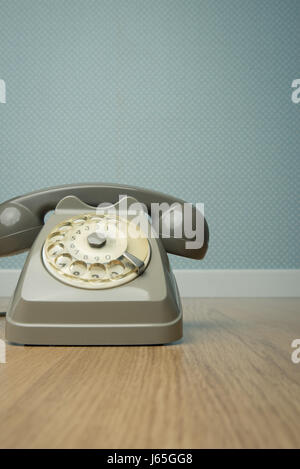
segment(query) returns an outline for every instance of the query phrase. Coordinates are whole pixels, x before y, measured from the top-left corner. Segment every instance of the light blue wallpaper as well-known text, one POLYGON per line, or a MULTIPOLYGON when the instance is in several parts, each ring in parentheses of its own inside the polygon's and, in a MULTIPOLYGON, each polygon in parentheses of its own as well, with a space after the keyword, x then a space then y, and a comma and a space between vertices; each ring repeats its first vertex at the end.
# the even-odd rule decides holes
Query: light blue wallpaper
MULTIPOLYGON (((43 187, 74 182, 118 182, 137 185, 164 191, 194 202, 204 202, 211 233, 210 249, 203 263, 172 257, 173 265, 178 268, 299 268, 300 136, 300 106, 291 102, 291 82, 300 76, 300 0, 94 0, 0 0, 0 79, 6 80, 7 104, 0 104, 0 201, 43 187)), ((21 266, 25 256, 0 260, 0 268, 12 268, 21 266)))

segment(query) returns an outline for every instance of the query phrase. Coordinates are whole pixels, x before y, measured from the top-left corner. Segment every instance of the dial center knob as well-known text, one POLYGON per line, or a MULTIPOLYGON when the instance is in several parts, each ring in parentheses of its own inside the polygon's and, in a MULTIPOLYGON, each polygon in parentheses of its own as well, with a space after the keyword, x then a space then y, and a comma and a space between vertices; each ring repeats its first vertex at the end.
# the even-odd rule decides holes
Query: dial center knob
POLYGON ((95 248, 99 248, 103 247, 106 243, 106 237, 96 232, 92 233, 87 237, 88 242, 90 247, 95 248))

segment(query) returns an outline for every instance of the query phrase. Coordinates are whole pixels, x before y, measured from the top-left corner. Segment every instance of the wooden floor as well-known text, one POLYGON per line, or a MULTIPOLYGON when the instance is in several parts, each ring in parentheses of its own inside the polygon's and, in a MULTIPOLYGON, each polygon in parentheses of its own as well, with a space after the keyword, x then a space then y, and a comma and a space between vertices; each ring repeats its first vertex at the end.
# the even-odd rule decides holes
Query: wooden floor
MULTIPOLYGON (((184 341, 170 346, 130 347, 22 347, 7 345, 6 364, 0 364, 0 447, 5 448, 249 448, 277 447, 282 448, 300 447, 300 366, 291 362, 291 342, 300 336, 300 299, 185 299, 184 303, 184 341)), ((0 320, 0 337, 3 337, 4 316, 0 320)))

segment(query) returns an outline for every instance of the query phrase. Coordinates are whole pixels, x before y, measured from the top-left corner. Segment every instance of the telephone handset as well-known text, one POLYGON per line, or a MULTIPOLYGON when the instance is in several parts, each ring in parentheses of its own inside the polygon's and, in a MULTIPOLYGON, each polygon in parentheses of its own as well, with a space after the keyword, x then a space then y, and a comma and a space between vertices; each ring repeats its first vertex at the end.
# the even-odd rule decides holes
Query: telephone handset
POLYGON ((182 335, 182 310, 175 278, 170 268, 166 252, 194 259, 203 259, 208 246, 208 226, 202 213, 190 205, 186 211, 184 201, 161 193, 130 186, 107 184, 79 184, 57 187, 35 192, 12 199, 0 205, 0 256, 12 255, 31 248, 8 311, 6 319, 6 336, 8 341, 27 344, 72 345, 105 344, 145 344, 166 343, 179 339, 182 335), (149 215, 153 215, 153 207, 158 208, 157 226, 153 227, 149 218, 143 210, 139 214, 139 224, 130 208, 142 203, 149 215), (55 209, 54 213, 44 222, 46 213, 55 209), (188 236, 184 232, 188 223, 189 227, 188 236), (124 213, 124 200, 128 210, 124 213), (99 207, 103 202, 109 205, 99 207), (166 220, 168 225, 165 231, 166 220))
MULTIPOLYGON (((0 256, 5 256, 17 253, 30 248, 37 235, 43 226, 45 214, 54 209, 60 200, 67 196, 74 195, 89 205, 96 206, 102 201, 107 202, 114 203, 118 201, 118 197, 123 194, 134 198, 141 203, 145 204, 150 212, 151 204, 166 202, 168 205, 177 204, 183 207, 184 201, 180 199, 158 192, 120 184, 116 185, 110 184, 79 184, 75 185, 67 185, 38 191, 12 199, 0 205, 0 256)), ((197 259, 202 259, 206 252, 208 241, 208 226, 204 218, 203 243, 199 249, 188 249, 185 245, 186 241, 192 241, 188 238, 175 238, 171 236, 162 240, 164 246, 167 252, 185 257, 197 259)), ((192 206, 193 226, 197 217, 203 217, 204 216, 192 206)))

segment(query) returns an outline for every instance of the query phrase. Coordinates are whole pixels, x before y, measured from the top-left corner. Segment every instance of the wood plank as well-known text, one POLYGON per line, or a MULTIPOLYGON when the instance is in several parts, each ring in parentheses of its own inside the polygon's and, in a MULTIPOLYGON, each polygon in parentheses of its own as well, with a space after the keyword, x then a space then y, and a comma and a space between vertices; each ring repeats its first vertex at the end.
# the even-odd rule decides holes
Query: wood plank
MULTIPOLYGON (((169 346, 133 347, 27 347, 7 346, 7 363, 0 365, 0 430, 1 436, 0 447, 7 448, 228 448, 268 447, 291 448, 300 447, 300 366, 291 362, 291 340, 300 337, 300 299, 255 299, 184 299, 184 341, 169 346)), ((0 337, 3 337, 4 317, 0 321, 0 337)))

